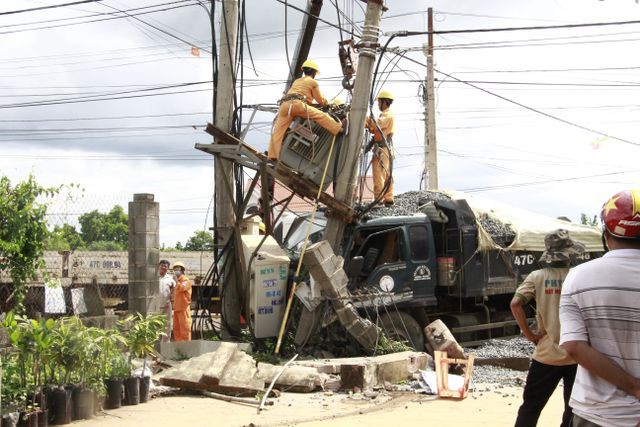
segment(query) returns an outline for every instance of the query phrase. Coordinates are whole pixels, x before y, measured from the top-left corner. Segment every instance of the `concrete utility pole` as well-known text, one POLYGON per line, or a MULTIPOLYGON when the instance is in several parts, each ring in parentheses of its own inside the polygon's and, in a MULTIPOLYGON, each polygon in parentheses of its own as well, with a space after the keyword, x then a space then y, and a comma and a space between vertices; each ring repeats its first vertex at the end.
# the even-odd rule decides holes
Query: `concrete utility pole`
MULTIPOLYGON (((220 31, 219 35, 220 45, 218 63, 218 80, 216 89, 216 117, 214 118, 216 126, 227 131, 231 129, 234 106, 234 78, 237 72, 234 68, 238 25, 238 0, 223 0, 223 9, 221 15, 220 31)), ((232 162, 215 157, 215 192, 217 227, 216 231, 217 245, 223 245, 229 240, 235 220, 233 206, 233 171, 232 162)), ((240 332, 240 305, 238 284, 233 274, 229 274, 224 277, 222 285, 224 289, 223 308, 222 312, 231 334, 240 332)))
POLYGON ((153 194, 134 194, 133 201, 129 202, 128 211, 128 228, 129 232, 128 245, 128 274, 129 278, 128 295, 128 308, 131 313, 138 312, 145 315, 149 313, 159 311, 159 305, 158 296, 159 292, 157 267, 159 262, 159 204, 155 202, 153 194))
MULTIPOLYGON (((376 49, 378 45, 379 27, 383 6, 383 0, 368 0, 362 38, 360 42, 360 46, 353 98, 350 115, 347 141, 342 146, 339 158, 344 160, 344 167, 339 171, 335 181, 335 198, 349 205, 353 202, 357 177, 359 173, 358 162, 361 150, 365 122, 368 112, 368 106, 372 82, 372 76, 376 58, 376 49)), ((324 236, 338 254, 345 226, 344 222, 338 219, 329 218, 324 236)))
POLYGON ((423 175, 424 188, 430 190, 438 189, 437 152, 435 113, 434 69, 433 58, 433 12, 432 8, 428 8, 428 44, 424 52, 426 56, 427 64, 427 72, 425 84, 426 91, 425 120, 425 142, 424 157, 425 167, 423 175))

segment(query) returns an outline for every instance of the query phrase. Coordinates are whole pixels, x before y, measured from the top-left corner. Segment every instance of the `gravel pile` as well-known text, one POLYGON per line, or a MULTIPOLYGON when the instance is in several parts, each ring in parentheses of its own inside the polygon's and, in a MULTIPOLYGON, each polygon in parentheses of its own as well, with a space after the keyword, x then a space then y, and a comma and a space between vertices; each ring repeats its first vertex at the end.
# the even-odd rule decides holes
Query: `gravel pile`
POLYGON ((484 385, 489 384, 503 386, 523 386, 526 381, 527 371, 519 371, 493 366, 474 366, 472 374, 472 380, 474 385, 476 385, 476 391, 492 391, 496 388, 494 387, 487 388, 483 386, 477 386, 480 384, 484 385))
POLYGON ((408 191, 410 192, 394 195, 394 206, 386 207, 382 204, 366 213, 369 218, 375 218, 387 216, 397 216, 412 215, 420 212, 418 208, 421 205, 430 201, 449 200, 449 197, 441 193, 426 191, 408 191))
POLYGON ((498 221, 494 218, 490 217, 486 214, 482 214, 477 218, 482 226, 499 246, 506 247, 510 245, 515 238, 515 231, 511 228, 510 224, 506 224, 498 221))
MULTIPOLYGON (((394 205, 389 207, 379 205, 367 213, 365 217, 372 218, 376 218, 388 216, 397 216, 412 215, 420 212, 418 207, 430 201, 437 201, 450 200, 450 198, 442 193, 427 191, 410 191, 405 193, 395 195, 394 200, 394 205)), ((512 243, 515 237, 515 233, 509 224, 505 224, 483 213, 477 220, 499 246, 506 247, 512 243)))
POLYGON ((478 348, 465 349, 465 353, 473 352, 476 354, 476 358, 494 358, 517 357, 531 357, 532 354, 535 347, 533 343, 522 337, 517 337, 509 340, 499 339, 493 339, 488 341, 482 346, 478 348))

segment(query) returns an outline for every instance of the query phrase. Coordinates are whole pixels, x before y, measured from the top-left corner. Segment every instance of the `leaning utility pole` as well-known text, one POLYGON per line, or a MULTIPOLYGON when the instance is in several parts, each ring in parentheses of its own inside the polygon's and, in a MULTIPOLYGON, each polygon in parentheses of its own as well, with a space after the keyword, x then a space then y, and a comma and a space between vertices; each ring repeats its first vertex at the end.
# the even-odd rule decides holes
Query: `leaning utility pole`
POLYGON ((427 64, 427 72, 425 84, 426 97, 425 114, 425 136, 424 159, 425 167, 423 173, 424 188, 428 190, 433 190, 438 189, 437 150, 435 115, 434 69, 433 58, 433 12, 432 8, 428 8, 428 44, 424 52, 426 56, 427 64))
POLYGON ((315 32, 318 20, 323 4, 323 0, 310 0, 307 5, 306 11, 302 23, 303 32, 299 36, 295 52, 291 62, 291 70, 289 71, 288 78, 284 92, 287 92, 294 80, 301 77, 302 73, 301 69, 303 62, 307 59, 315 32))
MULTIPOLYGON (((365 122, 367 115, 372 82, 372 76, 376 58, 376 49, 378 45, 379 27, 383 6, 383 0, 368 0, 362 36, 359 46, 358 64, 352 103, 350 113, 347 140, 342 146, 338 159, 345 164, 340 170, 335 180, 335 198, 348 205, 352 205, 357 177, 359 172, 358 161, 361 151, 365 122)), ((338 252, 345 226, 344 222, 339 219, 329 217, 325 233, 325 237, 331 245, 334 251, 338 252)))
MULTIPOLYGON (((218 78, 216 92, 215 125, 219 128, 230 131, 232 124, 234 105, 236 44, 238 25, 238 0, 223 0, 219 37, 220 43, 218 62, 218 78)), ((217 250, 223 247, 229 239, 235 221, 233 207, 233 165, 231 161, 215 157, 215 211, 217 222, 215 231, 216 235, 217 250)), ((228 332, 234 335, 240 333, 240 297, 239 285, 233 274, 225 274, 223 280, 224 294, 222 312, 224 319, 223 325, 227 326, 228 332)), ((219 264, 224 266, 224 261, 219 264)))

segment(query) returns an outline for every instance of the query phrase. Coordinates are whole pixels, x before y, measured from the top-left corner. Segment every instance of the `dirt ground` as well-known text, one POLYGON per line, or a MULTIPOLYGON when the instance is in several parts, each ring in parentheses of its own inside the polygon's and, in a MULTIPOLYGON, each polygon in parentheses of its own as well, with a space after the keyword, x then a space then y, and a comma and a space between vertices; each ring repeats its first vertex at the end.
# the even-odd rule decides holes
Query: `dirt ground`
MULTIPOLYGON (((181 395, 160 397, 138 406, 125 406, 116 410, 105 411, 93 419, 72 423, 78 426, 105 427, 150 427, 188 425, 257 426, 383 426, 387 427, 401 420, 404 426, 408 423, 441 422, 451 426, 512 426, 521 400, 522 387, 483 386, 477 388, 485 391, 473 393, 463 401, 453 401, 409 393, 383 393, 372 399, 357 394, 353 395, 324 393, 304 394, 284 393, 275 402, 274 406, 269 406, 261 414, 257 414, 255 406, 225 402, 206 397, 181 395)), ((561 386, 551 398, 542 414, 539 425, 551 426, 560 424, 563 407, 561 386)))

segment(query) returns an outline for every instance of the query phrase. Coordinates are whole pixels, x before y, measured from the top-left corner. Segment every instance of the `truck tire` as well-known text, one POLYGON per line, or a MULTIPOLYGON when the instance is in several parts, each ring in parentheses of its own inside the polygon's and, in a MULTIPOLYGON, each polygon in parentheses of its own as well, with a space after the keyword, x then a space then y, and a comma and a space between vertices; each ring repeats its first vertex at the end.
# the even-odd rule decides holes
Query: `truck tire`
POLYGON ((418 351, 425 351, 423 330, 416 320, 409 314, 405 312, 400 311, 385 313, 379 316, 379 325, 383 330, 389 339, 406 343, 410 347, 418 351))

